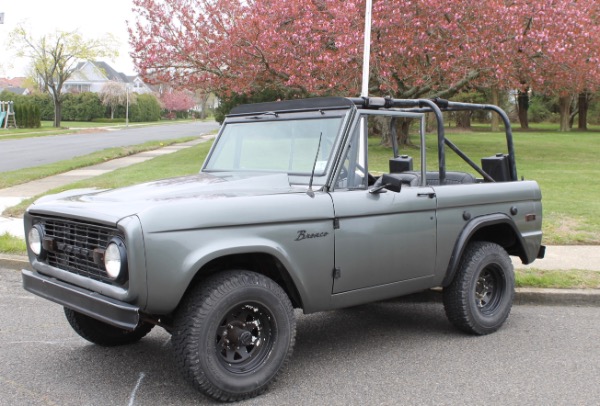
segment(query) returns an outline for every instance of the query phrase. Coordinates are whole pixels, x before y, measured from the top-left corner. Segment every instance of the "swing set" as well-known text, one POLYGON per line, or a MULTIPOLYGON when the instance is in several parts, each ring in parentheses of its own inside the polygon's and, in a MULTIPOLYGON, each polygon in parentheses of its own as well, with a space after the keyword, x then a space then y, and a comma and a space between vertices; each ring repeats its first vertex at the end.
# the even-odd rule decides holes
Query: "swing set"
POLYGON ((10 128, 17 128, 14 109, 14 101, 0 101, 0 127, 5 129, 10 128))

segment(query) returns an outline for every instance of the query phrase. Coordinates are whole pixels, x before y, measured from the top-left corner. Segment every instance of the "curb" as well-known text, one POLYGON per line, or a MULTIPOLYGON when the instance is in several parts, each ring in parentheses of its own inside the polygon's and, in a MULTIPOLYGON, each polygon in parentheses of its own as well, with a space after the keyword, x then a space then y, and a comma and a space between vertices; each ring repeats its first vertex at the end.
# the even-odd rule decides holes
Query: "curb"
MULTIPOLYGON (((600 289, 552 289, 530 288, 516 288, 513 305, 533 305, 556 306, 577 306, 600 307, 600 289)), ((443 302, 442 290, 438 287, 430 290, 416 293, 395 299, 390 299, 393 301, 400 301, 416 303, 434 302, 439 303, 443 302)))
MULTIPOLYGON (((600 307, 600 289, 550 289, 528 288, 516 288, 515 291, 514 305, 534 305, 557 306, 577 306, 600 307)), ((442 303, 442 298, 441 289, 433 289, 390 300, 397 301, 418 303, 427 302, 431 302, 442 303)), ((24 268, 32 270, 27 256, 21 255, 0 254, 0 269, 5 269, 19 271, 24 268)))
POLYGON ((13 269, 19 271, 24 268, 28 269, 32 269, 27 256, 22 255, 0 254, 0 269, 13 269))
POLYGON ((550 289, 528 288, 517 288, 516 291, 514 304, 519 305, 547 305, 566 306, 587 306, 600 307, 600 290, 596 289, 550 289))

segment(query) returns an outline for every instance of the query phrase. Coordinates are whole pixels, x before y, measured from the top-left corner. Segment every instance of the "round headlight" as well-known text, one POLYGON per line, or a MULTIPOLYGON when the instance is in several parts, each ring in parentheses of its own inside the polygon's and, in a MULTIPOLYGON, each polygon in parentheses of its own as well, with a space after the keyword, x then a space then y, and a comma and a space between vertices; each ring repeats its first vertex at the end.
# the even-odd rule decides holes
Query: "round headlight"
POLYGON ((29 230, 28 237, 28 244, 30 249, 36 256, 40 256, 43 248, 42 244, 43 236, 43 228, 39 225, 35 225, 29 230))
POLYGON ((124 243, 119 238, 113 238, 105 250, 104 259, 104 263, 107 274, 112 279, 116 280, 122 275, 124 270, 126 270, 127 264, 126 251, 124 243))

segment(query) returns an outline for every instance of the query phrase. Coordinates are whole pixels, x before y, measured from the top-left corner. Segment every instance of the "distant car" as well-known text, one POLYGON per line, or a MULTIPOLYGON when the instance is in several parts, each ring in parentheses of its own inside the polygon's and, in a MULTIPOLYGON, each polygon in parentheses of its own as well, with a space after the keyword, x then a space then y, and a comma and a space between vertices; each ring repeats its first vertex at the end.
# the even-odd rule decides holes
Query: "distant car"
POLYGON ((28 209, 24 219, 32 271, 22 270, 24 289, 63 305, 68 322, 80 336, 98 345, 111 346, 137 342, 157 324, 171 333, 176 360, 184 376, 203 393, 221 401, 234 401, 259 395, 273 382, 291 357, 296 330, 293 307, 308 313, 341 308, 395 297, 441 286, 448 319, 461 330, 480 335, 497 331, 509 315, 514 295, 514 275, 509 255, 517 256, 526 264, 543 257, 541 192, 536 181, 518 181, 510 124, 504 112, 495 106, 455 103, 442 100, 409 100, 374 98, 318 98, 238 106, 228 115, 199 174, 107 191, 71 191, 40 199, 28 209), (481 166, 472 161, 445 136, 442 111, 483 110, 499 113, 506 127, 506 152, 483 158, 481 166), (371 170, 368 137, 376 128, 393 127, 399 118, 420 122, 418 158, 400 155, 397 145, 390 149, 389 170, 379 174, 371 170), (426 162, 425 113, 437 118, 437 163, 426 162), (446 170, 446 149, 458 152, 472 172, 446 170))

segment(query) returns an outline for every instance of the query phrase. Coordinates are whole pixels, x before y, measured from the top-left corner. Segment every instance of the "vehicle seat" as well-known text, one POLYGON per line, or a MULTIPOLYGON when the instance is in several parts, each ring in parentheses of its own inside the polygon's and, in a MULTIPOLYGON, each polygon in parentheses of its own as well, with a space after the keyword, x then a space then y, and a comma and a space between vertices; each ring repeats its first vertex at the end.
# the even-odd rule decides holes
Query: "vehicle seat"
MULTIPOLYGON (((446 172, 445 185, 462 184, 470 184, 476 182, 476 178, 472 175, 468 173, 464 172, 446 172)), ((439 176, 439 172, 434 171, 426 173, 427 185, 440 185, 439 176)))

